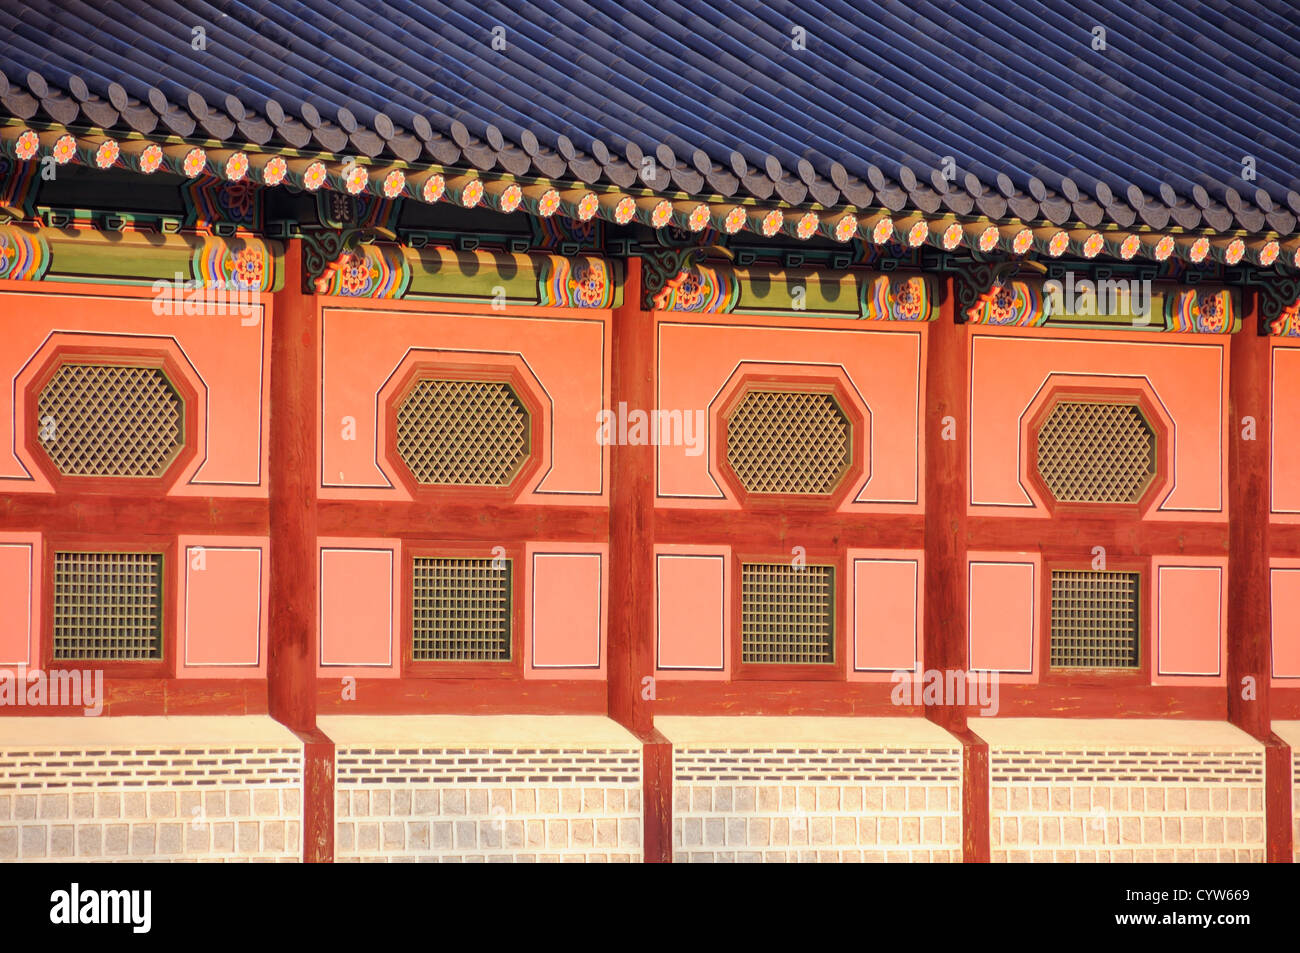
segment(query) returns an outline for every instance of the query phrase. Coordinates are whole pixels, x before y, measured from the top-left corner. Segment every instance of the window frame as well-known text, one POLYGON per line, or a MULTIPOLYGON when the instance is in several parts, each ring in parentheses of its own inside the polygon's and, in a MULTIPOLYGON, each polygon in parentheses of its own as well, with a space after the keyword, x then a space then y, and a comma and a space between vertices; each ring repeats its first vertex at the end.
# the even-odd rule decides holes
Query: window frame
POLYGON ((1060 384, 1037 399, 1027 427, 1025 475, 1052 515, 1075 516, 1108 516, 1137 519, 1147 512, 1170 487, 1167 456, 1169 436, 1164 415, 1157 410, 1144 388, 1128 386, 1084 386, 1060 384), (1042 426, 1058 405, 1064 403, 1105 403, 1136 407, 1152 433, 1154 442, 1154 471, 1137 500, 1132 502, 1091 502, 1058 500, 1042 475, 1038 466, 1039 436, 1042 426))
POLYGON ((543 417, 541 400, 519 372, 509 365, 479 364, 459 364, 419 361, 409 366, 382 406, 382 426, 386 442, 384 458, 399 483, 415 500, 431 503, 445 501, 449 493, 467 502, 506 503, 515 501, 536 474, 542 463, 543 417), (450 484, 428 484, 419 482, 398 449, 398 411, 418 385, 425 380, 446 380, 494 384, 501 383, 509 386, 528 414, 528 450, 508 484, 498 486, 450 484))
POLYGON ((789 553, 779 554, 768 551, 733 551, 731 558, 731 618, 733 637, 730 654, 732 679, 738 681, 835 681, 847 683, 847 663, 848 601, 844 591, 846 575, 844 556, 829 549, 817 549, 804 555, 808 566, 826 566, 832 570, 831 587, 831 639, 832 661, 827 663, 773 663, 744 661, 743 598, 743 566, 748 563, 791 565, 792 559, 789 553))
POLYGON ((1151 686, 1152 633, 1149 616, 1153 589, 1151 559, 1107 557, 1104 571, 1095 569, 1091 557, 1051 558, 1044 556, 1040 589, 1042 609, 1041 630, 1043 634, 1039 651, 1040 684, 1074 685, 1102 682, 1109 688, 1151 686), (1137 635, 1138 665, 1133 668, 1094 667, 1090 668, 1057 667, 1051 664, 1052 629, 1052 574, 1057 571, 1134 573, 1138 575, 1137 635))
POLYGON ((109 540, 88 540, 84 537, 64 534, 45 534, 41 594, 43 614, 40 662, 46 672, 76 669, 102 671, 105 678, 174 678, 176 673, 178 597, 178 584, 174 577, 178 564, 178 544, 176 539, 161 540, 155 537, 126 536, 109 540), (160 659, 115 660, 54 657, 55 610, 54 605, 56 554, 60 552, 97 553, 145 553, 162 555, 162 598, 160 628, 160 659))
POLYGON ((414 563, 416 558, 492 559, 492 546, 486 544, 444 543, 430 540, 406 541, 401 549, 402 567, 401 652, 403 677, 468 679, 521 678, 524 670, 523 659, 524 611, 520 573, 525 566, 524 544, 520 543, 501 543, 510 566, 510 659, 503 661, 473 660, 434 660, 414 658, 414 563))
POLYGON ((160 350, 107 346, 60 346, 51 353, 28 384, 24 392, 25 408, 22 438, 24 449, 57 492, 105 492, 127 496, 158 496, 169 492, 198 455, 198 393, 191 378, 170 353, 160 350), (161 371, 181 402, 181 444, 160 474, 150 477, 83 475, 69 475, 61 472, 40 441, 40 395, 64 364, 104 365, 147 368, 161 371))
POLYGON ((761 511, 832 510, 839 508, 862 479, 865 471, 864 459, 869 456, 863 451, 870 441, 867 420, 839 377, 747 373, 732 383, 717 414, 718 428, 717 452, 714 459, 720 475, 730 491, 744 508, 761 511), (762 493, 749 490, 732 467, 729 458, 730 424, 732 414, 750 393, 772 391, 829 395, 848 424, 849 432, 848 462, 840 470, 831 491, 825 494, 787 493, 762 493))

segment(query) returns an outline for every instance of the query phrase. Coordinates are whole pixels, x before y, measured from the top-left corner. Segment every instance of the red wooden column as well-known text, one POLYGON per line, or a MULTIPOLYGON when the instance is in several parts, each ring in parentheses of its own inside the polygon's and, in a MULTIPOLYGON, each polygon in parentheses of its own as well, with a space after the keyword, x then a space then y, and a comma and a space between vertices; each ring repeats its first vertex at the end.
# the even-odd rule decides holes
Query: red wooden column
MULTIPOLYGON (((610 607, 608 673, 608 715, 639 737, 643 746, 643 843, 646 862, 661 862, 671 859, 671 747, 654 731, 652 709, 654 661, 653 627, 655 482, 653 445, 615 445, 611 447, 610 530, 610 607)), ((613 315, 611 409, 650 410, 655 406, 654 376, 655 334, 653 313, 642 308, 642 261, 629 255, 622 302, 613 315)))
POLYGON ((1292 860, 1292 831, 1289 747, 1272 733, 1270 712, 1271 644, 1270 529, 1271 347, 1269 337, 1259 334, 1258 293, 1245 290, 1243 328, 1231 337, 1229 364, 1228 470, 1229 548, 1227 615, 1227 702, 1230 722, 1265 743, 1267 858, 1275 863, 1292 860), (1247 698, 1243 679, 1253 679, 1253 697, 1247 698))
POLYGON ((317 588, 317 508, 316 485, 317 432, 318 303, 314 295, 304 293, 302 239, 292 239, 286 244, 284 285, 275 295, 272 322, 270 385, 270 632, 268 650, 268 686, 270 715, 297 733, 304 743, 304 861, 332 860, 333 824, 333 745, 316 727, 315 660, 317 588))
MULTIPOLYGON (((966 669, 967 568, 966 557, 968 390, 967 352, 969 336, 964 325, 955 323, 955 283, 950 276, 945 283, 938 320, 929 325, 926 368, 925 451, 925 573, 923 622, 924 668, 945 671, 966 669)), ((963 708, 941 704, 926 706, 926 716, 957 736, 963 743, 963 851, 965 861, 986 862, 989 858, 989 784, 987 744, 969 729, 963 708)))

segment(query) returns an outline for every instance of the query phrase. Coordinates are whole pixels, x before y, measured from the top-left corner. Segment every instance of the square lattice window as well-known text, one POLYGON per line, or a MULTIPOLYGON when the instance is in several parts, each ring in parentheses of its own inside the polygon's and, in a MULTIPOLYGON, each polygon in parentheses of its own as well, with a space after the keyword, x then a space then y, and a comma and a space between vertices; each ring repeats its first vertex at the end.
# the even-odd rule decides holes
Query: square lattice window
POLYGON ((1051 667, 1074 669, 1136 669, 1139 664, 1139 591, 1140 577, 1137 572, 1052 571, 1051 630, 1050 661, 1051 667))
POLYGON ((828 664, 834 662, 834 569, 829 566, 811 566, 797 567, 784 563, 743 563, 742 568, 742 661, 746 663, 791 664, 828 664))
POLYGON ((154 660, 162 658, 163 555, 155 553, 56 552, 54 572, 53 631, 54 658, 94 660, 154 660))
POLYGON ((473 558, 415 557, 413 561, 412 659, 418 661, 509 661, 511 657, 511 566, 510 561, 473 558))

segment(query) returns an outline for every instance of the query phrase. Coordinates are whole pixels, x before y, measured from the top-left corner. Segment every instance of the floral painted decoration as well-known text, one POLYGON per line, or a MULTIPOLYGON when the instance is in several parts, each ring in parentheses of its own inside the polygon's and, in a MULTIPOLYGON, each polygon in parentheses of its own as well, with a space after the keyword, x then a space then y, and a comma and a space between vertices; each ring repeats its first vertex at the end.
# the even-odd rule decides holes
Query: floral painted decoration
POLYGON ((999 232, 996 226, 990 226, 981 232, 978 241, 978 247, 981 252, 989 252, 996 248, 999 238, 999 232))
POLYGON ((1280 252, 1280 244, 1275 240, 1270 240, 1261 247, 1259 254, 1259 261, 1261 265, 1266 266, 1272 265, 1280 252))
POLYGON ((857 232, 857 220, 855 215, 851 213, 846 213, 837 220, 834 229, 834 236, 835 240, 842 243, 851 240, 857 232))
POLYGON ((1232 240, 1227 247, 1224 254, 1225 263, 1229 265, 1235 265, 1239 263, 1243 256, 1245 251, 1245 244, 1242 239, 1238 238, 1232 240))
POLYGON ((75 137, 70 134, 65 134, 56 141, 52 150, 52 154, 57 164, 62 165, 68 163, 76 153, 76 142, 75 137))
POLYGON ((405 187, 405 174, 400 170, 392 170, 385 176, 382 186, 382 190, 385 197, 391 199, 398 197, 403 191, 405 187))
POLYGON ((435 174, 426 179, 421 192, 421 197, 424 202, 432 204, 438 202, 445 192, 445 178, 440 174, 435 174))
POLYGON ((538 204, 538 214, 543 217, 549 217, 557 211, 560 205, 560 196, 557 190, 553 189, 548 189, 541 197, 538 204))
POLYGON ((317 161, 310 164, 304 172, 303 181, 304 188, 309 191, 316 191, 325 183, 327 176, 326 166, 323 162, 317 161))
POLYGON ((709 223, 710 215, 708 205, 701 203, 694 208, 688 217, 688 229, 693 232, 699 232, 709 223))
POLYGON ((510 213, 518 209, 523 200, 523 193, 521 187, 516 184, 510 184, 502 193, 500 201, 500 210, 505 213, 510 213))
POLYGON ((249 169, 249 160, 247 154, 243 152, 236 152, 229 157, 225 164, 225 177, 232 182, 239 182, 243 180, 249 169))
POLYGON ((816 233, 819 223, 819 219, 815 213, 809 212, 800 217, 796 225, 796 237, 802 240, 806 240, 812 237, 816 233))
POLYGON ((483 197, 484 191, 484 186, 482 181, 478 179, 474 179, 467 184, 461 195, 461 203, 464 208, 473 208, 477 206, 483 197))
POLYGON ((1172 236, 1165 235, 1157 243, 1153 252, 1155 260, 1160 261, 1166 260, 1174 250, 1175 242, 1172 236))
POLYGON ((1090 259, 1095 257, 1103 250, 1105 242, 1103 236, 1098 232, 1093 232, 1088 237, 1083 244, 1082 251, 1084 257, 1090 259))
POLYGON ((761 233, 766 237, 771 237, 780 229, 782 221, 782 216, 779 211, 773 210, 767 213, 763 218, 761 222, 761 233))
POLYGON ((1068 248, 1069 240, 1068 232, 1060 231, 1053 235, 1049 241, 1048 246, 1048 254, 1052 257, 1059 257, 1068 248))
POLYGON ((651 218, 652 225, 657 228, 662 227, 667 224, 671 216, 672 208, 671 203, 665 200, 659 202, 652 211, 651 218))
POLYGON ((872 232, 871 240, 874 244, 881 245, 888 243, 892 239, 893 231, 893 220, 886 216, 880 219, 875 225, 872 232))
POLYGON ((146 147, 142 152, 139 159, 139 165, 141 173, 150 174, 156 171, 162 164, 164 156, 162 149, 158 144, 154 143, 146 147))
POLYGON ((1132 259, 1136 254, 1140 247, 1140 240, 1138 236, 1131 234, 1125 238, 1120 247, 1120 257, 1124 260, 1132 259))
POLYGON ((917 247, 923 244, 928 234, 929 226, 923 219, 915 223, 909 230, 907 236, 907 242, 910 247, 917 247))
POLYGON ((1012 243, 1012 249, 1015 254, 1024 254, 1031 246, 1033 239, 1033 234, 1031 230, 1027 229, 1023 229, 1014 236, 1012 243))
POLYGON ((263 181, 265 185, 272 186, 280 184, 287 175, 288 169, 286 160, 280 156, 273 156, 266 164, 263 169, 263 181))
POLYGON ((207 162, 206 152, 202 148, 196 147, 187 152, 182 163, 182 169, 185 176, 189 178, 195 178, 205 169, 207 162))
POLYGON ((120 154, 120 148, 116 140, 108 139, 99 145, 95 152, 94 161, 97 168, 102 169, 111 168, 117 161, 120 154))
POLYGON ((40 142, 37 133, 32 130, 27 130, 19 136, 15 149, 16 156, 19 160, 26 161, 34 157, 39 149, 40 142))
POLYGON ((635 214, 636 208, 636 202, 630 197, 624 197, 616 204, 614 212, 614 219, 617 224, 624 225, 631 221, 635 214))
POLYGON ((580 221, 589 221, 595 216, 599 208, 599 201, 598 196, 594 193, 588 192, 582 198, 578 204, 577 213, 580 221))
POLYGON ((366 167, 353 163, 348 168, 344 182, 346 191, 352 195, 357 195, 364 191, 368 181, 368 172, 366 167))
POLYGON ((952 250, 956 248, 960 245, 963 233, 962 225, 956 223, 951 223, 943 232, 941 241, 942 247, 946 250, 952 250))

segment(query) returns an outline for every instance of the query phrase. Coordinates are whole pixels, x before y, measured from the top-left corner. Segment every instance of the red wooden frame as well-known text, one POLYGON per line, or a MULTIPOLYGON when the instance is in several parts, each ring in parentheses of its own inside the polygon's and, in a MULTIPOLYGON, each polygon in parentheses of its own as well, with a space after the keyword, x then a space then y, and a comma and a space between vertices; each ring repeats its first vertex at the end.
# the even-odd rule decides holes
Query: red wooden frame
POLYGON ((732 639, 731 650, 731 678, 736 681, 845 681, 848 652, 846 642, 849 629, 847 614, 848 601, 844 596, 846 561, 844 554, 818 550, 810 551, 806 557, 807 566, 829 566, 832 570, 832 662, 799 664, 743 662, 743 590, 742 567, 744 563, 791 564, 791 555, 759 551, 745 552, 733 550, 730 583, 732 589, 731 610, 732 639))
POLYGON ((773 511, 825 510, 837 508, 853 489, 864 471, 862 448, 870 444, 867 423, 855 400, 838 377, 804 376, 761 373, 746 373, 732 380, 717 413, 719 437, 713 457, 723 480, 742 506, 753 511, 773 511), (728 448, 730 419, 737 406, 753 391, 779 391, 830 395, 850 425, 849 459, 838 475, 832 491, 826 494, 761 493, 747 490, 729 462, 728 448))
POLYGON ((66 346, 56 347, 29 383, 24 392, 27 413, 22 438, 24 449, 56 490, 89 493, 110 493, 124 496, 149 497, 167 494, 197 454, 198 448, 195 438, 199 431, 197 404, 198 390, 189 372, 167 351, 113 346, 66 346), (39 396, 61 367, 70 363, 80 363, 155 368, 162 371, 182 401, 182 441, 161 474, 155 477, 115 477, 66 475, 57 468, 40 441, 39 396))
POLYGON ((178 642, 174 621, 177 617, 178 595, 178 542, 176 538, 162 539, 140 535, 108 539, 50 533, 45 537, 41 597, 46 610, 43 614, 42 631, 38 656, 45 670, 79 668, 102 671, 106 678, 171 678, 175 676, 178 642), (54 654, 54 618, 53 605, 56 556, 57 552, 157 553, 162 556, 161 658, 144 660, 55 659, 54 654))
POLYGON ((1104 687, 1107 691, 1129 691, 1151 686, 1153 645, 1153 636, 1149 619, 1153 585, 1151 560, 1107 556, 1105 572, 1134 573, 1138 575, 1137 639, 1138 645, 1138 667, 1131 669, 1109 668, 1053 668, 1050 663, 1051 635, 1051 576, 1053 571, 1093 571, 1091 559, 1073 553, 1069 555, 1043 556, 1040 582, 1039 621, 1041 635, 1037 658, 1040 674, 1038 684, 1047 688, 1090 686, 1104 687))
POLYGON ((464 500, 491 503, 507 503, 515 500, 541 465, 541 444, 543 433, 543 403, 531 385, 517 369, 505 364, 459 364, 422 361, 410 366, 382 406, 383 424, 387 438, 385 461, 417 503, 443 502, 451 495, 464 500), (517 467, 508 484, 503 486, 478 486, 430 484, 419 483, 398 451, 397 422, 398 410, 419 383, 430 379, 507 384, 528 412, 528 446, 526 455, 517 467))
POLYGON ((1094 515, 1119 520, 1140 518, 1160 495, 1167 492, 1171 481, 1166 451, 1171 437, 1165 417, 1154 404, 1144 389, 1136 387, 1110 386, 1087 387, 1062 383, 1052 386, 1035 401, 1036 406, 1028 417, 1025 443, 1027 476, 1053 515, 1094 515), (1040 473, 1037 465, 1039 434, 1042 425, 1058 404, 1070 401, 1117 404, 1137 407, 1151 429, 1155 442, 1155 472, 1149 479, 1138 500, 1132 503, 1094 503, 1057 500, 1040 473))
POLYGON ((401 660, 402 677, 476 679, 523 679, 524 606, 522 596, 521 574, 525 568, 525 556, 523 543, 503 544, 506 560, 510 565, 510 659, 506 661, 445 661, 417 660, 413 658, 413 636, 414 632, 413 603, 414 559, 420 557, 491 559, 481 545, 473 546, 462 543, 441 543, 425 540, 405 541, 402 550, 402 602, 400 606, 401 660))

